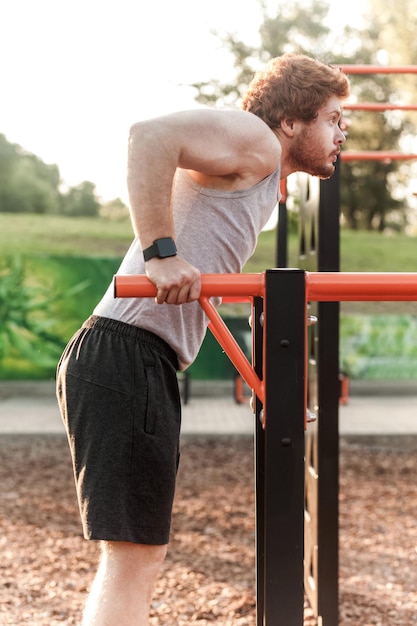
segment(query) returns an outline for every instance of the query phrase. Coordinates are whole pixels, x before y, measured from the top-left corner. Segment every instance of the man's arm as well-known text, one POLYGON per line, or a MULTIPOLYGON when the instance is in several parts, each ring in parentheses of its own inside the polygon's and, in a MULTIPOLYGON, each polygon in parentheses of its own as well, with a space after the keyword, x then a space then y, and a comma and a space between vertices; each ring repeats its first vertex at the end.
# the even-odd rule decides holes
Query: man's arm
MULTIPOLYGON (((197 180, 212 187, 232 190, 251 186, 273 171, 279 162, 279 143, 270 129, 258 117, 243 111, 228 111, 196 110, 173 114, 136 124, 132 127, 129 142, 128 165, 128 186, 133 226, 140 240, 143 249, 149 247, 156 239, 175 236, 171 204, 173 178, 178 167, 188 169, 197 180)), ((198 299, 200 291, 200 273, 179 256, 164 259, 154 258, 146 263, 146 273, 158 288, 157 302, 180 303, 198 299)))

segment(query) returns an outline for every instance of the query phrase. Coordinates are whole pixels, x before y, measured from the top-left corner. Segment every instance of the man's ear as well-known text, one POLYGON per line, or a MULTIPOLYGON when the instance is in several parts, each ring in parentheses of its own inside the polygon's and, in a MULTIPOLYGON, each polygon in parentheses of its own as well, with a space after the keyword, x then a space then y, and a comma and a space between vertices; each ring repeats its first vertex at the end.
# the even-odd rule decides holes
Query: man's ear
POLYGON ((281 120, 280 127, 284 134, 288 136, 289 137, 293 137, 295 128, 295 124, 293 119, 289 118, 286 118, 281 120))

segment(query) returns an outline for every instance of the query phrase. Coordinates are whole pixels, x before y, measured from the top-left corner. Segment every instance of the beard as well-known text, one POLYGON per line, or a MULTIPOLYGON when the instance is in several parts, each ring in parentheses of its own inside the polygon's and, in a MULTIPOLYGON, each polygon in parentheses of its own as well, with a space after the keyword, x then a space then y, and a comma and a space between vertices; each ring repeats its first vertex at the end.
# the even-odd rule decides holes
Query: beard
POLYGON ((321 145, 317 145, 317 138, 310 132, 306 128, 306 131, 302 137, 295 138, 289 147, 288 156, 291 166, 294 171, 301 171, 323 179, 327 179, 331 177, 336 169, 334 163, 329 163, 332 153, 326 153, 326 151, 321 145))

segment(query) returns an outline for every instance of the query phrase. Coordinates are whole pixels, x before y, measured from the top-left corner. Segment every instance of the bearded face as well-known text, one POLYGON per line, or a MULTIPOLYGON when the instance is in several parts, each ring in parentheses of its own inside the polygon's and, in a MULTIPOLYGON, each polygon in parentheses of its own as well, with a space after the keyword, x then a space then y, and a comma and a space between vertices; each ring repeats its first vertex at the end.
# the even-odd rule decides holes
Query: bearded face
POLYGON ((330 146, 316 130, 313 123, 305 125, 305 132, 295 137, 289 147, 288 156, 295 171, 302 171, 322 179, 327 179, 333 175, 338 155, 340 152, 340 147, 330 146))
POLYGON ((319 110, 316 119, 310 122, 304 122, 298 121, 293 123, 294 132, 291 141, 288 146, 288 162, 292 171, 302 171, 314 176, 324 179, 331 177, 334 172, 337 158, 341 150, 341 145, 345 142, 346 138, 339 125, 341 114, 340 104, 336 98, 330 98, 326 105, 319 110))

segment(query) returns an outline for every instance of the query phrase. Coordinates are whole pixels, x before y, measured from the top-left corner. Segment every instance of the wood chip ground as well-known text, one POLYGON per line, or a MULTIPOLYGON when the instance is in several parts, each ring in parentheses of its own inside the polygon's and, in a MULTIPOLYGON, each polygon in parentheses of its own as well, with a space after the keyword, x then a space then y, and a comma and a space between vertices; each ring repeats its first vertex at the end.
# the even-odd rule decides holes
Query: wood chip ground
MULTIPOLYGON (((254 570, 254 504, 252 439, 243 437, 203 438, 187 437, 183 442, 170 550, 152 605, 151 626, 255 626, 254 570)), ((60 435, 2 435, 0 439, 0 624, 42 626, 79 625, 85 595, 94 575, 99 549, 98 544, 82 540, 66 439, 60 435)), ((417 622, 417 437, 346 438, 341 441, 340 520, 340 626, 411 626, 417 622)), ((316 621, 306 604, 304 626, 316 626, 316 621)))

